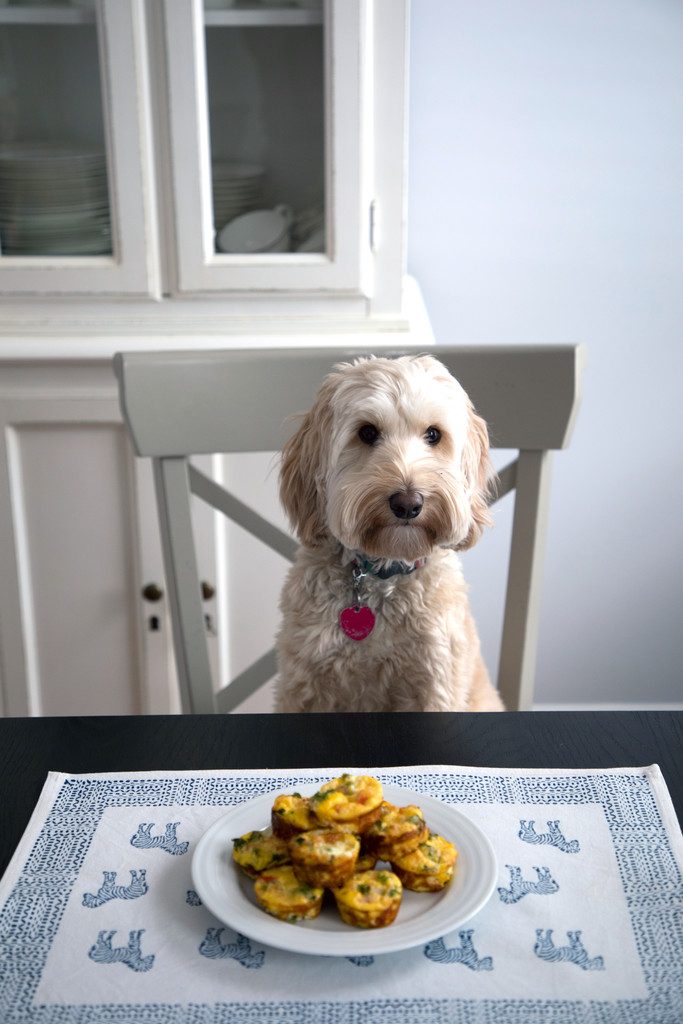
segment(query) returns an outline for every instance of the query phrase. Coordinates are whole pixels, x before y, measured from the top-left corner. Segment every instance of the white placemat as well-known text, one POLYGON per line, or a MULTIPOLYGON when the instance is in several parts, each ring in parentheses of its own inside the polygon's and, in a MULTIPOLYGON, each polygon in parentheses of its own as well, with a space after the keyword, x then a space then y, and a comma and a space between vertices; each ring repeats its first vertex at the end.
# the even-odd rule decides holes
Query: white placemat
POLYGON ((346 769, 129 773, 89 776, 50 774, 28 827, 0 885, 0 1020, 5 1024, 102 1024, 319 1024, 414 1024, 681 1024, 683 1017, 683 840, 661 772, 657 766, 608 770, 507 770, 430 766, 354 769, 457 806, 487 834, 496 849, 500 877, 490 902, 464 927, 442 937, 444 942, 374 957, 310 957, 277 950, 239 936, 209 914, 193 890, 190 867, 193 848, 207 827, 229 808, 266 793, 288 791, 327 780, 346 769))

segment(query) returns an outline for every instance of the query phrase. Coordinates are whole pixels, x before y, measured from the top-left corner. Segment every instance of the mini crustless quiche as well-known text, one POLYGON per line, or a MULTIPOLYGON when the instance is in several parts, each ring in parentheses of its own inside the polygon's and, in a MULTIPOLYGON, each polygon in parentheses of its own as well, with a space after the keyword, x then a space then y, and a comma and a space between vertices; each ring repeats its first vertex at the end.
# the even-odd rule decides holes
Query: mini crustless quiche
POLYGON ((292 923, 317 917, 321 909, 324 889, 311 886, 297 878, 290 864, 263 871, 256 879, 254 889, 256 899, 261 907, 268 913, 284 921, 292 923))
POLYGON ((385 927, 393 922, 399 910, 402 894, 402 886, 399 878, 392 871, 371 870, 355 874, 340 888, 333 891, 341 918, 346 923, 357 927, 370 928, 385 927))
POLYGON ((365 833, 363 843, 366 850, 375 852, 378 858, 391 861, 412 851, 428 838, 429 830, 420 807, 413 805, 398 807, 384 801, 380 808, 380 817, 365 833))
POLYGON ((291 860, 287 842, 280 838, 258 831, 253 831, 233 840, 233 859, 247 875, 254 878, 263 871, 277 865, 289 864, 291 860))
MULTIPOLYGON (((380 814, 380 805, 365 814, 347 821, 338 821, 334 823, 333 827, 338 830, 362 837, 367 831, 377 820, 380 814)), ((319 821, 318 820, 315 827, 320 827, 321 824, 330 824, 319 821)))
POLYGON ((321 823, 334 826, 338 824, 356 823, 381 806, 382 798, 382 787, 380 781, 370 776, 355 776, 345 774, 323 785, 311 799, 311 807, 321 823))
POLYGON ((331 829, 317 829, 295 836, 289 843, 289 849, 294 872, 300 880, 314 886, 333 888, 340 886, 354 872, 360 848, 359 838, 351 834, 331 829))
POLYGON ((428 839, 419 845, 417 849, 396 859, 392 859, 392 867, 401 880, 405 888, 417 892, 433 892, 441 889, 452 879, 457 855, 457 849, 444 838, 434 833, 429 833, 428 839))
POLYGON ((277 796, 273 804, 271 815, 271 823, 273 834, 286 840, 301 832, 313 829, 319 826, 319 823, 311 811, 309 799, 304 797, 297 793, 288 795, 282 794, 277 796))

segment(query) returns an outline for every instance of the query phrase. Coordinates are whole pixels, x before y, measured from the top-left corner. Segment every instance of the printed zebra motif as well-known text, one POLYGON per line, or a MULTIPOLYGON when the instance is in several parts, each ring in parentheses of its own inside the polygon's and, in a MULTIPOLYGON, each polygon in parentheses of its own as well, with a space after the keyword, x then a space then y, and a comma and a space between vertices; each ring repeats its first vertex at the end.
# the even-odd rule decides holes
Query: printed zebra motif
POLYGON ((572 962, 584 970, 604 970, 604 960, 602 956, 590 958, 581 940, 581 931, 570 931, 566 932, 569 942, 569 946, 555 947, 552 937, 552 929, 547 929, 544 934, 543 929, 536 929, 536 941, 534 947, 534 952, 536 956, 549 962, 572 962))
POLYGON ((252 952, 250 940, 240 933, 237 934, 235 943, 222 943, 221 938, 225 928, 207 928, 206 936, 199 946, 199 953, 208 958, 217 959, 230 958, 235 960, 243 967, 250 969, 257 969, 262 967, 265 959, 265 951, 252 952))
POLYGON ((424 955, 431 960, 443 964, 459 963, 468 968, 477 971, 484 970, 489 971, 493 969, 493 961, 489 955, 480 959, 474 948, 472 940, 473 929, 459 931, 460 947, 447 948, 443 938, 439 938, 428 943, 424 949, 424 955))
POLYGON ((130 839, 131 845, 139 849, 148 849, 157 848, 162 849, 172 855, 181 855, 187 852, 189 845, 187 841, 178 843, 176 833, 179 822, 166 823, 164 835, 151 836, 151 831, 155 823, 141 823, 138 827, 137 833, 130 839))
POLYGON ((127 946, 113 947, 112 940, 117 931, 100 931, 96 942, 89 951, 88 957, 95 962, 103 964, 122 963, 137 972, 146 972, 152 968, 155 958, 153 954, 142 957, 141 952, 140 937, 144 932, 144 928, 136 931, 130 931, 127 946))
POLYGON ((116 871, 103 871, 103 882, 96 894, 84 893, 82 900, 82 905, 91 908, 98 907, 113 899, 122 899, 127 900, 137 898, 147 893, 148 887, 146 880, 146 869, 137 870, 130 870, 131 881, 128 886, 115 885, 117 875, 116 871))
POLYGON ((568 841, 561 832, 558 820, 547 822, 549 832, 537 834, 534 827, 536 821, 532 820, 528 821, 520 820, 520 829, 517 836, 524 841, 533 844, 550 845, 566 853, 575 853, 580 851, 579 841, 575 839, 568 841))
POLYGON ((375 959, 373 955, 361 955, 359 956, 352 956, 346 957, 347 960, 356 966, 366 967, 372 965, 375 959))
POLYGON ((186 903, 191 906, 196 907, 202 906, 202 902, 199 896, 195 890, 187 890, 186 897, 186 903))
POLYGON ((551 894, 559 891, 559 885, 552 877, 550 871, 547 867, 534 867, 533 869, 537 874, 537 881, 523 880, 520 866, 506 865, 510 873, 510 888, 499 887, 497 891, 502 902, 509 904, 514 904, 528 894, 551 894))

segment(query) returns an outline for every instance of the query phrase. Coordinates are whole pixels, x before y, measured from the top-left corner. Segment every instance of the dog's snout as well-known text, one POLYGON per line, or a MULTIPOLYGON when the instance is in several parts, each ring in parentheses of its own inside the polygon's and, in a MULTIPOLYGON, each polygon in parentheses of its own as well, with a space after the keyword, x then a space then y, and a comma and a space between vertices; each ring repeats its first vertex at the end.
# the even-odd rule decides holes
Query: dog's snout
POLYGON ((423 495, 414 490, 396 492, 389 497, 389 505, 394 515, 400 519, 413 519, 419 515, 423 506, 423 495))

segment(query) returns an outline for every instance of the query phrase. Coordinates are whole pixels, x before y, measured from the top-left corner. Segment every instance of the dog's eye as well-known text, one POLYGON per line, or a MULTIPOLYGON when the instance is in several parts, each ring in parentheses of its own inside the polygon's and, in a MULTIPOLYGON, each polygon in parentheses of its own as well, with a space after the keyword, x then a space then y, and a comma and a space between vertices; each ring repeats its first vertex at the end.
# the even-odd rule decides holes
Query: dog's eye
POLYGON ((438 444, 441 439, 441 433, 439 429, 433 426, 429 426, 426 431, 424 435, 425 439, 429 445, 434 445, 438 444))
POLYGON ((375 444, 380 435, 379 431, 373 424, 364 424, 358 431, 358 438, 365 444, 371 446, 375 444))

